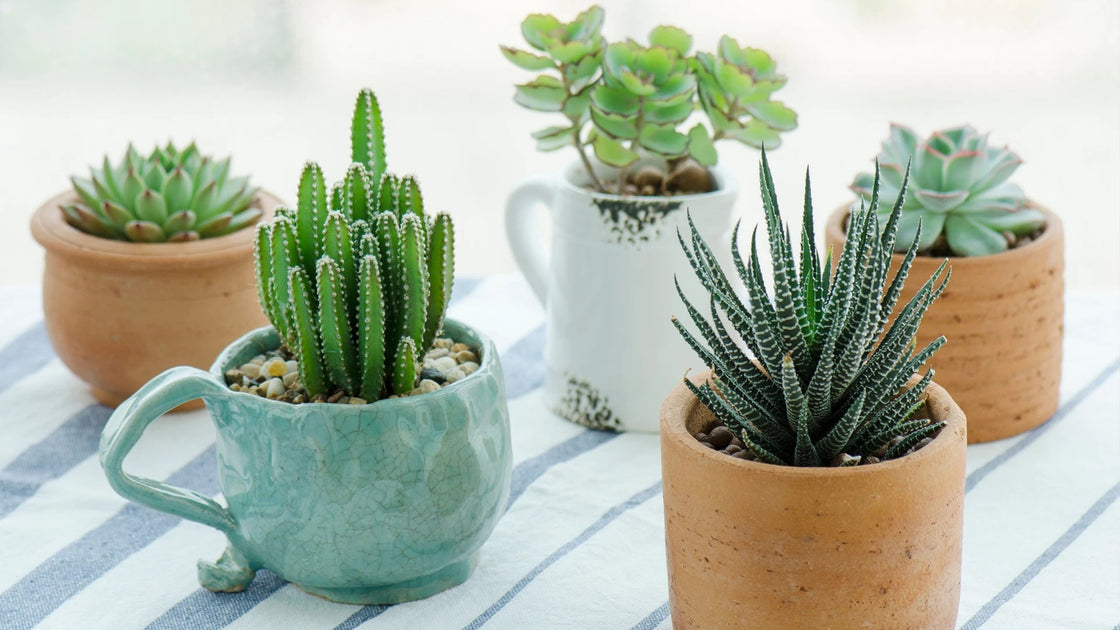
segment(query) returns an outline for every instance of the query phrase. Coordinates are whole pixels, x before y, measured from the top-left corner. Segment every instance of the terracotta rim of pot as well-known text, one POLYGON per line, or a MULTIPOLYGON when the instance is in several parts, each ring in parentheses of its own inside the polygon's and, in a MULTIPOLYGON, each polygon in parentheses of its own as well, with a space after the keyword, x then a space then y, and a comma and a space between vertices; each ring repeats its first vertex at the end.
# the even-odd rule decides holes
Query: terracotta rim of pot
MULTIPOLYGON (((986 264, 996 258, 1003 262, 1014 262, 1018 258, 1032 257, 1034 250, 1045 246, 1055 239, 1061 239, 1063 235, 1063 225, 1059 216, 1045 207, 1032 201, 1028 200, 1025 207, 1040 211, 1045 215, 1046 221, 1042 234, 1037 238, 1024 246, 985 256, 964 257, 960 256, 924 256, 920 254, 915 259, 925 258, 938 260, 948 259, 953 267, 962 269, 986 264)), ((845 223, 850 211, 850 204, 841 207, 829 215, 826 225, 827 236, 836 242, 846 242, 846 232, 845 223)), ((902 257, 896 251, 895 257, 902 257)))
MULTIPOLYGON (((577 160, 572 162, 564 169, 560 178, 560 186, 570 191, 600 199, 638 201, 669 201, 686 203, 699 198, 709 199, 718 196, 735 196, 737 192, 736 181, 728 171, 717 165, 707 168, 715 183, 715 189, 709 192, 670 196, 657 195, 649 196, 602 193, 585 187, 590 181, 583 163, 577 160)), ((596 173, 602 177, 617 173, 617 169, 603 165, 596 165, 596 173)), ((640 160, 635 166, 645 163, 640 160)))
MULTIPOLYGON (((300 407, 333 409, 344 408, 363 409, 376 403, 384 407, 406 407, 421 401, 427 401, 446 396, 455 396, 460 385, 496 372, 499 380, 503 383, 498 353, 492 340, 472 326, 450 318, 445 318, 443 334, 460 343, 465 336, 467 345, 477 346, 481 355, 478 370, 455 382, 442 385, 438 390, 416 396, 399 397, 392 399, 387 398, 370 401, 363 405, 342 405, 324 402, 311 402, 297 403, 300 407)), ((209 370, 212 377, 228 389, 224 375, 227 370, 238 365, 236 358, 248 349, 260 354, 277 348, 279 344, 279 335, 272 326, 265 326, 251 331, 229 344, 217 357, 209 370), (268 343, 274 336, 277 343, 268 343)), ((228 395, 251 397, 266 405, 282 405, 290 407, 293 403, 262 397, 251 393, 228 390, 228 395)))
POLYGON ((80 201, 75 193, 69 190, 51 197, 36 210, 31 219, 31 232, 36 241, 51 253, 85 264, 113 267, 133 268, 138 264, 165 269, 220 265, 244 256, 255 247, 255 225, 269 220, 277 206, 283 204, 279 198, 264 190, 257 191, 252 204, 264 212, 256 223, 226 235, 180 243, 136 243, 94 236, 81 231, 67 223, 60 208, 61 204, 80 201))
MULTIPOLYGON (((841 467, 805 467, 781 465, 739 459, 704 446, 695 438, 692 429, 700 430, 708 427, 689 427, 689 423, 704 417, 697 413, 697 406, 704 406, 683 383, 676 386, 663 403, 661 411, 661 434, 665 440, 673 440, 691 452, 705 464, 729 466, 751 472, 751 474, 790 479, 807 479, 826 475, 831 479, 840 479, 891 471, 907 466, 914 462, 937 457, 944 451, 955 447, 956 443, 965 436, 966 422, 964 414, 944 389, 932 381, 926 391, 926 406, 932 419, 945 421, 946 425, 929 444, 905 456, 869 465, 841 467), (954 434, 960 432, 962 438, 954 439, 954 434)), ((708 381, 712 373, 708 370, 689 378, 696 385, 708 381)))

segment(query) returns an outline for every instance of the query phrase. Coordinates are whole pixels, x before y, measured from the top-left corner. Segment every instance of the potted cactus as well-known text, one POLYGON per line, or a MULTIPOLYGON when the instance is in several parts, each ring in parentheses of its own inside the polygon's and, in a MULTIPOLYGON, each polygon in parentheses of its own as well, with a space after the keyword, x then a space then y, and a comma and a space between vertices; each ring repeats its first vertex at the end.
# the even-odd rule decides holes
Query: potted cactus
POLYGON ((427 215, 416 179, 386 174, 381 112, 371 91, 360 92, 352 121, 352 164, 344 179, 328 192, 319 166, 309 162, 300 179, 297 209, 277 208, 274 221, 257 227, 256 255, 261 304, 274 326, 255 330, 228 346, 208 372, 178 367, 159 375, 116 411, 102 436, 101 460, 112 486, 126 498, 215 527, 227 535, 229 545, 217 562, 199 561, 199 582, 211 591, 242 591, 263 566, 307 591, 335 601, 365 604, 389 604, 426 597, 465 581, 475 567, 478 550, 495 525, 508 497, 512 457, 503 377, 494 344, 472 328, 444 317, 453 282, 453 225, 448 214, 427 215), (188 491, 125 474, 121 464, 148 424, 170 407, 198 396, 205 400, 217 427, 219 478, 228 508, 188 491))
POLYGON ((692 52, 692 36, 675 26, 657 26, 644 44, 629 39, 609 44, 601 34, 605 11, 594 5, 568 23, 544 14, 529 15, 520 27, 530 51, 502 46, 502 53, 518 67, 538 73, 533 80, 515 87, 514 100, 527 109, 558 114, 563 123, 533 133, 539 150, 550 151, 573 146, 579 158, 558 176, 540 176, 521 185, 511 196, 506 211, 507 232, 515 259, 548 311, 546 351, 548 402, 560 415, 583 425, 604 429, 657 431, 657 401, 678 379, 677 367, 688 360, 687 349, 676 350, 668 316, 676 299, 665 280, 687 268, 672 235, 683 224, 684 208, 690 208, 701 233, 721 243, 733 224, 734 180, 717 166, 717 140, 735 140, 753 147, 777 148, 783 132, 796 128, 796 113, 771 96, 787 82, 768 53, 723 36, 715 52, 692 52), (532 208, 538 204, 550 208, 553 224, 551 249, 543 245, 532 208), (639 373, 616 369, 617 357, 644 368, 639 373), (600 322, 601 331, 589 335, 584 324, 589 320, 600 322), (697 109, 706 122, 694 120, 697 109), (551 250, 551 263, 541 252, 551 250))
POLYGON ((675 628, 849 628, 853 627, 953 629, 959 600, 966 441, 964 416, 947 392, 934 383, 932 369, 922 376, 915 374, 945 341, 942 337, 916 349, 914 337, 925 311, 945 288, 944 264, 924 282, 890 322, 917 251, 916 237, 893 279, 887 271, 900 230, 901 196, 880 228, 876 190, 868 208, 853 211, 851 235, 832 272, 831 256, 823 264, 814 248, 813 219, 807 179, 800 256, 794 253, 787 226, 782 221, 768 165, 763 154, 761 184, 773 271, 768 293, 754 236, 746 260, 733 239, 735 269, 746 288, 746 301, 739 299, 711 249, 694 228, 680 242, 706 294, 707 315, 680 292, 691 326, 674 319, 680 334, 712 370, 686 380, 663 402, 661 440, 671 609, 675 628))
POLYGON ((169 143, 145 156, 129 146, 120 162, 112 163, 107 156, 88 178, 72 177, 72 190, 53 196, 33 214, 30 231, 46 251, 43 303, 47 333, 58 356, 78 376, 89 383, 96 399, 113 407, 155 375, 174 365, 205 366, 218 351, 246 330, 266 322, 255 297, 252 260, 253 232, 245 228, 271 213, 279 199, 250 185, 247 177, 233 176, 229 157, 221 160, 202 154, 193 142, 181 150, 169 143))
MULTIPOLYGON (((945 335, 956 342, 931 360, 942 384, 951 391, 968 418, 968 442, 983 442, 1012 436, 1047 421, 1058 408, 1061 364, 1063 316, 1063 241, 1060 217, 1027 199, 1019 187, 1008 180, 1022 161, 1013 151, 990 145, 986 137, 968 125, 936 132, 922 141, 909 127, 893 125, 877 159, 882 170, 882 194, 890 196, 901 190, 903 172, 912 159, 912 171, 899 229, 905 240, 914 235, 920 220, 923 234, 913 268, 922 275, 931 272, 946 255, 954 272, 954 286, 930 310, 917 335, 920 343, 945 335)), ((832 213, 827 228, 827 243, 837 246, 845 241, 848 210, 844 208, 832 213)), ((870 194, 871 174, 860 174, 851 189, 864 198, 870 194)), ((895 257, 896 265, 902 258, 901 250, 895 257)))

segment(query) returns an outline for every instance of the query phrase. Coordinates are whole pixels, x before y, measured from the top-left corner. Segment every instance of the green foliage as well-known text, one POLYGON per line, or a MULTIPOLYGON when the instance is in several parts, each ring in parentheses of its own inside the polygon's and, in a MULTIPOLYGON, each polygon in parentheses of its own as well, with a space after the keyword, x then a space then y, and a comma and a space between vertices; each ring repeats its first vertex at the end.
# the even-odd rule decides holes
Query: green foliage
MULTIPOLYGON (((998 253, 1009 248, 1004 232, 1019 236, 1031 234, 1044 224, 1045 216, 1036 209, 1026 208, 1024 194, 1018 186, 1007 181, 1022 162, 1010 149, 988 146, 987 135, 981 135, 969 125, 935 132, 921 144, 912 129, 899 125, 891 125, 890 135, 884 142, 877 160, 882 173, 882 194, 889 197, 897 195, 903 184, 903 172, 912 161, 912 172, 899 226, 900 243, 910 242, 921 222, 923 234, 919 246, 920 250, 930 249, 943 237, 948 248, 957 256, 980 256, 998 253)), ((873 177, 869 172, 857 176, 850 189, 862 195, 871 195, 873 177)))
POLYGON ((601 34, 605 11, 594 5, 567 24, 550 15, 532 14, 522 22, 522 35, 535 53, 502 46, 503 55, 521 68, 542 73, 530 82, 516 86, 514 101, 532 110, 563 113, 568 123, 534 132, 539 150, 549 151, 575 145, 587 171, 601 192, 604 188, 592 169, 584 148, 590 145, 601 162, 624 170, 646 153, 672 160, 691 157, 705 167, 717 163, 716 140, 733 138, 750 146, 776 148, 780 143, 780 133, 796 128, 796 114, 780 102, 769 99, 786 81, 767 52, 751 48, 740 48, 735 40, 724 35, 715 54, 699 52, 691 56, 692 38, 685 30, 672 26, 659 26, 650 31, 648 47, 631 40, 608 44, 601 34), (682 132, 698 103, 711 124, 711 131, 700 122, 682 132))
POLYGON ((443 213, 427 217, 417 180, 385 173, 385 151, 380 109, 372 92, 364 89, 358 97, 352 122, 352 163, 343 180, 328 193, 320 167, 308 162, 300 178, 297 209, 278 208, 275 220, 258 228, 256 247, 257 278, 261 304, 275 328, 298 357, 301 381, 312 397, 339 388, 370 401, 413 390, 421 357, 441 329, 453 282, 454 229, 450 217, 443 213))
POLYGON ((737 229, 731 254, 746 292, 746 301, 741 300, 707 244, 700 237, 690 218, 691 238, 680 237, 682 249, 710 298, 708 318, 677 288, 698 334, 673 319, 678 331, 715 374, 710 382, 697 386, 686 380, 693 393, 729 428, 736 432, 759 461, 782 465, 825 466, 840 460, 841 453, 857 459, 898 457, 940 430, 944 423, 914 417, 934 373, 930 369, 914 386, 905 384, 945 341, 941 337, 914 354, 915 336, 923 314, 944 289, 949 274, 938 284, 945 262, 887 326, 916 253, 918 238, 913 237, 899 271, 888 284, 888 271, 898 235, 903 195, 899 194, 881 230, 878 219, 879 193, 877 175, 869 207, 853 211, 850 232, 833 276, 830 253, 823 265, 816 251, 808 172, 806 176, 804 214, 799 256, 795 257, 788 229, 782 221, 766 156, 763 150, 760 177, 773 274, 768 293, 758 255, 756 229, 746 261, 739 250, 737 229), (750 354, 741 349, 732 334, 737 335, 750 354))
POLYGON ((106 155, 100 168, 91 167, 91 178, 72 177, 71 181, 80 201, 62 206, 66 222, 78 229, 98 237, 139 242, 178 242, 225 235, 255 223, 263 212, 251 205, 258 188, 250 187, 248 177, 230 177, 230 159, 217 160, 201 154, 193 142, 181 151, 170 142, 164 147, 155 147, 149 155, 142 157, 130 143, 120 163, 113 165, 106 155))

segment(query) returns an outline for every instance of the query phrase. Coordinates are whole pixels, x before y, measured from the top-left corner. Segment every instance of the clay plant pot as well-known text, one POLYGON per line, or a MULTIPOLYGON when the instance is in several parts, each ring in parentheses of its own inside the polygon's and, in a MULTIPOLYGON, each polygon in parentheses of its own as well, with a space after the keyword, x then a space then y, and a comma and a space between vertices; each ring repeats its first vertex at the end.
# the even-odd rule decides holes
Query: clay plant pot
MULTIPOLYGON (((205 368, 225 346, 245 333, 268 323, 258 304, 253 257, 255 229, 249 227, 225 236, 184 243, 133 243, 102 238, 83 233, 66 223, 59 205, 79 201, 73 192, 66 192, 49 199, 32 215, 31 233, 46 251, 42 298, 46 329, 55 353, 72 372, 90 385, 93 394, 100 403, 114 407, 152 378, 172 366, 185 365, 205 368)), ((262 209, 266 221, 281 200, 261 191, 252 204, 262 209)), ((202 407, 197 400, 187 408, 202 407)))
MULTIPOLYGON (((808 468, 773 465, 737 459, 703 446, 692 435, 712 428, 715 417, 681 384, 665 399, 660 416, 666 533, 672 619, 675 630, 765 628, 769 630, 803 629, 952 630, 957 615, 960 587, 966 442, 964 414, 942 387, 930 384, 926 407, 932 418, 948 423, 930 444, 907 456, 878 464, 845 468, 808 468)), ((698 383, 709 377, 706 372, 693 379, 698 383)))
MULTIPOLYGON (((1058 409, 1063 335, 1063 225, 1056 214, 1033 204, 1046 215, 1046 228, 1038 239, 1022 247, 987 257, 949 257, 952 275, 946 290, 925 315, 917 336, 919 348, 942 334, 948 341, 927 364, 936 370, 936 380, 952 394, 968 418, 968 443, 984 442, 1010 437, 1045 423, 1058 409)), ((915 259, 898 304, 905 304, 944 259, 920 256, 915 259)), ((845 241, 845 225, 848 212, 846 206, 830 215, 826 230, 826 243, 839 251, 845 241)), ((892 268, 896 270, 903 256, 895 254, 892 268)))

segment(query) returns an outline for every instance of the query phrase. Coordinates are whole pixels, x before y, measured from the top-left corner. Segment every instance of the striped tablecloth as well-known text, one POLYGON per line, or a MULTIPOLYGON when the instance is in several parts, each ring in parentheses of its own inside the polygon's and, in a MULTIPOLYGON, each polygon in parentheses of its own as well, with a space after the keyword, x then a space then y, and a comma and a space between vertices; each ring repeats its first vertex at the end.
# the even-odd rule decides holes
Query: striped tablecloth
MULTIPOLYGON (((225 545, 221 533, 124 501, 108 487, 96 457, 100 432, 109 414, 52 354, 43 329, 36 290, 0 287, 0 629, 53 628, 408 629, 669 629, 657 436, 590 432, 550 415, 541 402, 543 313, 527 286, 514 275, 460 280, 450 313, 492 335, 503 357, 508 389, 515 459, 509 508, 483 549, 476 574, 463 585, 423 601, 389 607, 333 604, 309 595, 263 570, 244 594, 214 594, 198 588, 194 561, 216 558, 225 545)), ((997 630, 1120 629, 1120 293, 1068 295, 1062 406, 1050 423, 1015 439, 969 447, 960 628, 997 630)), ((204 410, 154 422, 130 459, 129 469, 209 494, 217 494, 214 431, 204 410)))

